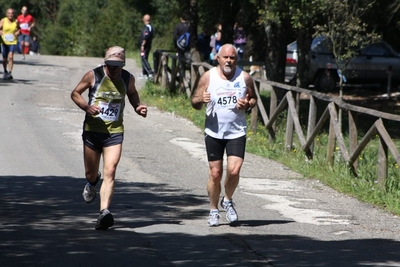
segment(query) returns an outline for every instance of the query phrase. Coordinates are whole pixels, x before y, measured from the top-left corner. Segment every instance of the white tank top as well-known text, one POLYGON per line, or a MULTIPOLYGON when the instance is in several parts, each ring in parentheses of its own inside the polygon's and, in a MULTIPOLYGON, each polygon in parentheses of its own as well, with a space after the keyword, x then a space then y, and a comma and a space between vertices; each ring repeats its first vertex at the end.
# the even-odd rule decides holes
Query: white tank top
POLYGON ((246 119, 246 110, 237 110, 236 105, 238 98, 246 98, 247 90, 242 69, 236 68, 235 74, 231 80, 224 80, 218 75, 216 67, 210 68, 210 81, 207 90, 211 96, 210 102, 207 105, 205 127, 205 133, 213 138, 222 139, 234 139, 245 135, 247 130, 246 119))

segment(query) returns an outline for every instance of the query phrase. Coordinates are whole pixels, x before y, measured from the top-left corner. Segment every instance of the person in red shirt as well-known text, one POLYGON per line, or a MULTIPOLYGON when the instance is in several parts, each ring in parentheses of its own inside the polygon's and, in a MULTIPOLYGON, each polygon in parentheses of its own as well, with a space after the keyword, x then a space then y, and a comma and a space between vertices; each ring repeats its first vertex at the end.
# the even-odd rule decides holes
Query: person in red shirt
POLYGON ((18 39, 19 43, 21 46, 21 52, 23 56, 23 61, 25 58, 25 54, 29 54, 30 30, 34 27, 35 23, 34 24, 34 19, 29 13, 28 15, 28 10, 26 6, 23 6, 21 11, 22 15, 21 13, 17 18, 17 20, 20 26, 21 32, 18 39))

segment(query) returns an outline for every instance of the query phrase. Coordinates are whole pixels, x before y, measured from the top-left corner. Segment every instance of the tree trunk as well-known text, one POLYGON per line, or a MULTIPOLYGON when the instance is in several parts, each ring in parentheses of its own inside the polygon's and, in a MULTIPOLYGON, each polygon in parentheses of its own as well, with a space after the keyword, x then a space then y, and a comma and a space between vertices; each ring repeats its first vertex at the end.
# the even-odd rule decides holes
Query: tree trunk
MULTIPOLYGON (((287 50, 286 43, 286 38, 280 27, 273 23, 265 25, 265 30, 267 37, 267 41, 268 45, 265 56, 266 68, 267 79, 273 81, 283 83, 285 77, 286 55, 287 50)), ((280 88, 277 92, 279 100, 282 99, 284 91, 280 88)))
POLYGON ((197 38, 198 34, 197 30, 198 26, 198 7, 197 9, 198 4, 198 0, 191 0, 190 3, 190 18, 191 16, 190 23, 190 30, 189 30, 191 38, 190 45, 191 48, 196 48, 197 46, 198 39, 197 38))
POLYGON ((298 59, 297 66, 297 71, 296 86, 303 88, 307 88, 310 82, 307 77, 309 77, 308 72, 309 72, 310 60, 309 55, 311 48, 312 37, 309 30, 305 30, 300 32, 298 35, 297 42, 298 59))

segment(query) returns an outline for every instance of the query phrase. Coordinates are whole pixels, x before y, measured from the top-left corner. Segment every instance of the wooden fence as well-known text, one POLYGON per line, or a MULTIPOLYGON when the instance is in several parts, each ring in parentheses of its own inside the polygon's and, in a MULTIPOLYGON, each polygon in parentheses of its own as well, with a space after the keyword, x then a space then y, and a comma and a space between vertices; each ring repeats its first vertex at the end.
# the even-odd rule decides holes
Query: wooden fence
MULTIPOLYGON (((268 132, 270 141, 275 140, 277 117, 285 111, 286 116, 285 149, 289 151, 293 149, 293 140, 296 135, 307 158, 312 159, 314 154, 313 145, 317 136, 328 122, 328 141, 326 149, 326 160, 333 166, 336 147, 340 148, 340 156, 356 175, 358 164, 358 158, 371 140, 378 137, 379 141, 377 167, 378 183, 383 184, 388 175, 388 157, 390 152, 396 162, 400 167, 400 154, 385 126, 384 122, 400 122, 400 116, 349 104, 337 97, 333 97, 314 91, 253 77, 258 98, 257 106, 252 111, 250 129, 255 133, 259 116, 260 116, 268 132), (372 118, 372 124, 362 138, 359 135, 357 117, 366 115, 372 118), (268 114, 259 94, 262 85, 272 87, 268 114), (302 125, 299 115, 301 104, 306 101, 300 101, 300 96, 309 98, 307 123, 302 125), (339 110, 348 119, 348 145, 343 138, 342 126, 338 116, 339 110), (321 112, 317 112, 321 102, 327 103, 321 112), (282 96, 279 101, 278 95, 282 96)), ((202 74, 211 68, 211 65, 203 62, 190 62, 190 69, 186 69, 185 73, 186 77, 177 77, 178 70, 177 57, 167 52, 159 53, 159 63, 155 80, 165 88, 172 90, 178 86, 191 97, 202 74)), ((245 66, 256 63, 243 62, 245 66)))

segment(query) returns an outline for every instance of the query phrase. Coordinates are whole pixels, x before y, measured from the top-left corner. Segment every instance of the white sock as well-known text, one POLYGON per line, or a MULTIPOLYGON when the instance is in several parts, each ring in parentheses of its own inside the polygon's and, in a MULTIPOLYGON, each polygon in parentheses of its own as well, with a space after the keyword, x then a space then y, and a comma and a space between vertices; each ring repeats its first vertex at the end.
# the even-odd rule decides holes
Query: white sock
POLYGON ((223 202, 231 202, 231 200, 227 200, 224 196, 223 198, 223 202))

